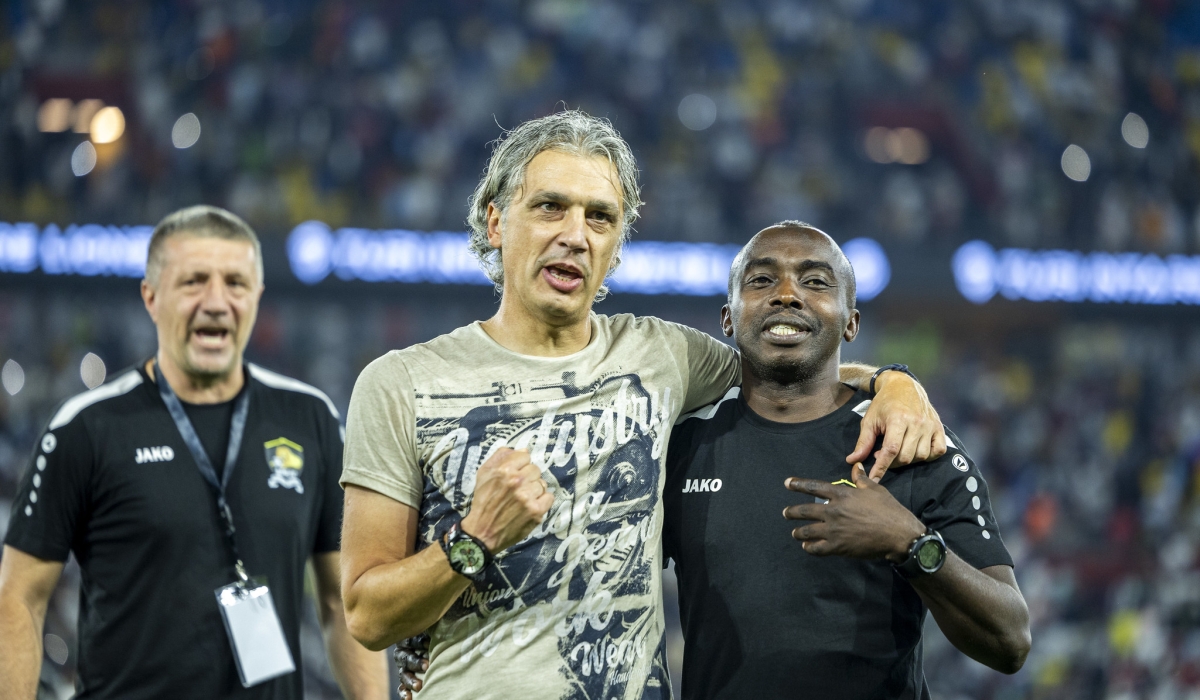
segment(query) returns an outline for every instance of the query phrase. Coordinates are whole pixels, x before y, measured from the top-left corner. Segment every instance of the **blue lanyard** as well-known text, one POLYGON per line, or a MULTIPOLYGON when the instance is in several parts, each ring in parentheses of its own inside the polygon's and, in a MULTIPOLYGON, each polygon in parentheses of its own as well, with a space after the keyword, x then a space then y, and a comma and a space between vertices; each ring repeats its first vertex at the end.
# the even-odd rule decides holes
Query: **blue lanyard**
POLYGON ((225 536, 235 560, 235 569, 241 585, 249 584, 249 578, 237 549, 232 515, 225 494, 240 451, 249 407, 249 387, 244 387, 235 402, 223 474, 218 478, 210 459, 179 399, 164 377, 156 359, 154 370, 159 393, 203 478, 212 488, 217 498, 218 514, 221 519, 225 536))

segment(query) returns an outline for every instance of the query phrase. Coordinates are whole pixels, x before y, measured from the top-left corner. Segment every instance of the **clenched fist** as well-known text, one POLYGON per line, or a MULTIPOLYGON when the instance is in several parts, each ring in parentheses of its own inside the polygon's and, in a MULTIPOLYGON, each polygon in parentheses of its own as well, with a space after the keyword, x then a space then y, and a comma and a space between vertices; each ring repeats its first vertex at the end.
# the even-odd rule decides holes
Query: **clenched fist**
POLYGON ((460 525, 463 531, 481 540, 492 554, 499 553, 524 539, 542 520, 554 501, 537 466, 532 463, 528 451, 502 448, 490 457, 477 471, 473 501, 469 512, 460 525))

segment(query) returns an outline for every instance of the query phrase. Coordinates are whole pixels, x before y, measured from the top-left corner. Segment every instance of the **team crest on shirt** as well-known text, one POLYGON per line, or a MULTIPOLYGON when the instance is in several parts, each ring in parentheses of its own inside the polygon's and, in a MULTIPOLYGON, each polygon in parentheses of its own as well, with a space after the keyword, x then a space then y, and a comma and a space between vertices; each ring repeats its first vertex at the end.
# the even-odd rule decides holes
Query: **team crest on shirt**
POLYGON ((304 462, 303 455, 303 447, 283 437, 281 437, 264 443, 266 460, 271 472, 268 482, 270 488, 286 488, 295 490, 298 494, 304 494, 304 489, 301 477, 304 462))

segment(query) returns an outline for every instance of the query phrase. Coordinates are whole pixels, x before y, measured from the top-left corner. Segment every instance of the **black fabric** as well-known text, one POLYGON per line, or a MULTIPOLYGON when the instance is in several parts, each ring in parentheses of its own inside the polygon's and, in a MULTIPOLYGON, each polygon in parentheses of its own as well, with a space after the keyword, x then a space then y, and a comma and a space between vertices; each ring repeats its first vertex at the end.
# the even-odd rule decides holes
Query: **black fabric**
MULTIPOLYGON (((266 576, 298 671, 243 690, 213 592, 234 580, 231 554, 221 532, 213 491, 201 476, 150 378, 138 367, 141 384, 120 393, 111 390, 137 381, 124 372, 94 392, 110 391, 104 399, 86 406, 66 423, 44 433, 19 490, 4 543, 42 559, 63 561, 73 551, 82 569, 77 686, 80 698, 249 698, 267 700, 300 699, 303 695, 299 634, 305 565, 311 554, 337 550, 342 516, 341 472, 342 444, 338 420, 321 398, 308 393, 271 387, 249 376, 250 410, 238 462, 227 495, 235 516, 237 544, 251 576, 266 576), (300 449, 285 448, 297 458, 281 459, 266 447, 281 437, 300 449)), ((69 415, 74 398, 64 404, 63 415, 69 415)), ((205 441, 210 453, 222 451, 205 441)))
POLYGON ((223 476, 229 437, 229 432, 235 400, 214 404, 193 404, 181 401, 184 410, 192 424, 218 476, 223 476))
MULTIPOLYGON (((668 474, 664 489, 664 553, 676 562, 685 645, 682 696, 688 700, 707 698, 810 699, 929 698, 921 663, 921 630, 926 610, 916 592, 887 562, 809 556, 789 534, 801 522, 784 520, 782 509, 814 498, 784 489, 784 480, 792 475, 834 482, 851 477, 845 458, 856 444, 866 392, 857 392, 845 405, 823 418, 800 424, 774 423, 754 414, 739 397, 722 401, 709 418, 693 417, 675 426, 668 451, 668 474)), ((949 549, 977 568, 1013 563, 999 536, 982 476, 952 433, 946 432, 956 447, 936 461, 889 472, 881 483, 905 506, 943 535, 949 549)))

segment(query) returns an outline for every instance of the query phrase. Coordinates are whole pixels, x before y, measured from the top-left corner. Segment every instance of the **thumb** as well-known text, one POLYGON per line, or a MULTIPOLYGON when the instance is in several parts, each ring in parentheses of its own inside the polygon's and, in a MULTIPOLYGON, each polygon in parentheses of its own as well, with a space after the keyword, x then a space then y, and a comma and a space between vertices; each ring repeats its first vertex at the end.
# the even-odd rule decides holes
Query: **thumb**
POLYGON ((852 468, 851 481, 859 488, 864 488, 869 484, 873 485, 874 483, 869 477, 862 463, 857 461, 852 468))
POLYGON ((866 460, 871 454, 875 445, 880 432, 874 421, 869 421, 864 419, 861 423, 860 428, 860 434, 853 452, 847 456, 846 461, 849 463, 860 463, 866 460))

